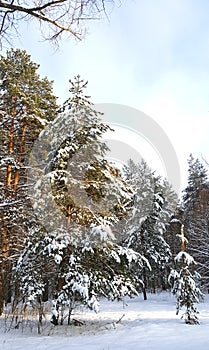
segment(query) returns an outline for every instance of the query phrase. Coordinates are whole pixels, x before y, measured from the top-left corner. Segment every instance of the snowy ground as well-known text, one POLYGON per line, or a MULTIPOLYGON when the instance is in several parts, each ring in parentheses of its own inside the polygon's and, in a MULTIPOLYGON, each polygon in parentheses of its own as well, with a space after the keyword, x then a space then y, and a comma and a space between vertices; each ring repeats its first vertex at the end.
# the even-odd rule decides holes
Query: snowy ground
POLYGON ((127 301, 128 305, 124 306, 122 302, 115 302, 113 303, 105 301, 101 303, 101 311, 97 314, 90 312, 80 313, 73 316, 79 320, 85 320, 85 326, 59 326, 54 328, 47 326, 43 327, 42 335, 36 335, 35 327, 31 329, 29 327, 22 332, 21 330, 12 330, 5 332, 4 318, 1 318, 1 327, 0 350, 11 350, 24 349, 37 350, 41 349, 60 350, 70 349, 75 350, 143 350, 145 349, 150 350, 154 349, 159 350, 181 350, 185 349, 192 350, 209 350, 209 299, 207 296, 204 302, 198 305, 200 325, 187 325, 180 319, 181 315, 175 316, 175 299, 169 293, 162 293, 157 295, 149 295, 148 301, 143 301, 141 296, 127 301), (117 322, 122 317, 118 324, 117 322))

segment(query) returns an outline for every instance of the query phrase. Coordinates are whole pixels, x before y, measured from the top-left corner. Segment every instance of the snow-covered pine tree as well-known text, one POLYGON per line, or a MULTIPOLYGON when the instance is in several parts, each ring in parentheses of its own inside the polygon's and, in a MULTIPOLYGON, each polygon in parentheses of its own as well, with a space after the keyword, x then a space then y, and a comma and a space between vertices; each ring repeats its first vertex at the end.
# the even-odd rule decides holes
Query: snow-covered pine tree
POLYGON ((145 256, 151 265, 151 272, 145 265, 142 271, 137 272, 143 276, 144 287, 143 289, 144 299, 146 299, 146 289, 155 291, 156 287, 165 288, 167 276, 167 264, 170 258, 170 249, 164 238, 164 233, 176 204, 176 196, 170 187, 166 182, 162 182, 160 178, 156 176, 144 161, 137 165, 131 160, 124 171, 125 173, 125 178, 129 185, 131 185, 135 194, 130 214, 123 231, 125 236, 125 240, 128 247, 130 247, 145 256))
POLYGON ((195 261, 193 257, 185 251, 185 243, 188 241, 184 235, 184 225, 182 225, 181 230, 181 234, 177 235, 181 238, 181 250, 176 256, 174 260, 175 264, 175 268, 171 270, 169 277, 169 282, 172 286, 172 291, 175 296, 177 301, 176 312, 177 316, 179 312, 184 306, 185 311, 182 316, 187 324, 199 324, 198 316, 198 311, 195 304, 199 303, 201 299, 202 301, 203 295, 198 285, 199 274, 194 270, 195 261))
POLYGON ((197 270, 201 275, 201 282, 205 290, 209 290, 209 280, 208 259, 209 257, 207 248, 209 244, 209 189, 208 174, 206 169, 199 159, 194 159, 191 154, 188 163, 189 164, 188 173, 188 185, 184 192, 183 201, 182 205, 184 210, 183 221, 186 230, 189 243, 187 248, 188 252, 192 255, 197 263, 197 270))
POLYGON ((41 135, 37 143, 33 149, 31 178, 39 179, 44 177, 44 188, 41 187, 43 182, 38 182, 33 195, 35 200, 39 216, 52 225, 54 217, 47 218, 48 212, 43 206, 43 192, 46 197, 47 205, 54 205, 53 210, 57 212, 56 219, 61 215, 67 218, 69 225, 71 221, 76 222, 82 226, 92 224, 101 224, 99 217, 106 221, 106 218, 112 222, 117 219, 123 217, 126 211, 125 207, 130 200, 131 193, 120 176, 119 171, 106 161, 104 155, 108 148, 101 138, 105 132, 109 129, 109 126, 101 122, 100 115, 95 109, 88 96, 85 95, 83 90, 88 86, 78 75, 74 81, 70 81, 72 98, 64 103, 63 111, 55 120, 41 135), (34 170, 37 164, 42 164, 42 169, 38 169, 36 174, 34 170), (47 191, 44 190, 48 181, 47 191), (46 149, 48 155, 46 158, 46 149), (43 152, 39 152, 42 148, 43 152), (46 215, 44 219, 42 215, 46 215))
POLYGON ((43 310, 43 304, 46 294, 52 303, 52 321, 55 325, 59 324, 63 324, 66 318, 70 324, 72 311, 81 304, 97 312, 99 311, 99 298, 103 297, 113 300, 115 299, 120 300, 126 295, 132 296, 137 294, 137 288, 140 282, 139 278, 133 275, 130 268, 131 264, 138 265, 139 270, 142 265, 143 256, 130 249, 114 244, 104 244, 101 240, 101 244, 96 247, 75 245, 74 238, 61 229, 41 236, 41 232, 33 232, 33 237, 27 240, 24 250, 18 262, 15 273, 16 281, 19 285, 21 290, 19 301, 20 305, 32 306, 39 314, 41 321, 39 310, 43 310))
POLYGON ((197 196, 202 187, 208 183, 208 176, 207 171, 203 164, 201 163, 199 159, 195 159, 191 153, 190 156, 188 160, 188 184, 185 190, 184 189, 183 202, 184 209, 186 212, 193 209, 194 203, 197 196))
POLYGON ((37 72, 39 66, 31 61, 30 55, 25 52, 18 49, 12 49, 0 58, 0 114, 1 118, 0 127, 0 173, 1 205, 0 209, 1 227, 0 226, 1 244, 0 249, 1 259, 0 268, 1 272, 0 277, 0 314, 2 313, 3 301, 7 301, 11 299, 10 282, 10 275, 12 259, 17 260, 19 250, 24 238, 27 233, 30 207, 27 194, 26 177, 26 171, 28 158, 33 142, 39 133, 47 123, 55 117, 57 108, 56 99, 52 92, 52 83, 46 78, 41 79, 37 72))
POLYGON ((16 274, 25 302, 29 302, 36 306, 42 301, 47 288, 49 298, 53 300, 52 317, 53 324, 63 323, 64 318, 63 313, 67 307, 68 323, 74 307, 80 302, 93 309, 98 310, 98 297, 102 296, 112 299, 119 299, 126 295, 132 295, 137 293, 136 289, 141 282, 139 277, 133 274, 130 267, 134 263, 140 269, 146 262, 142 255, 130 248, 124 247, 115 242, 110 226, 126 214, 127 206, 132 199, 132 192, 121 177, 119 171, 105 160, 106 145, 102 142, 102 135, 109 127, 103 124, 88 97, 83 94, 86 84, 78 75, 72 83, 72 98, 66 103, 64 112, 41 134, 40 140, 43 158, 37 144, 33 150, 32 163, 38 153, 37 163, 42 165, 38 171, 40 178, 34 188, 34 203, 39 219, 43 220, 47 232, 42 234, 35 234, 32 229, 30 237, 17 265, 16 274), (46 178, 49 182, 49 186, 45 190, 45 183, 41 178, 46 178), (46 149, 48 154, 46 163, 46 149))

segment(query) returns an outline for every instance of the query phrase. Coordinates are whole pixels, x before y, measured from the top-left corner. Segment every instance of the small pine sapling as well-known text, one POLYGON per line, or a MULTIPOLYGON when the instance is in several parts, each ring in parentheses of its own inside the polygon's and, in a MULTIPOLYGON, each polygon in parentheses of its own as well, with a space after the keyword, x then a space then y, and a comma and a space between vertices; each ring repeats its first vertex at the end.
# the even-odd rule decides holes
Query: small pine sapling
POLYGON ((182 317, 185 321, 186 324, 199 324, 199 320, 197 316, 198 312, 196 307, 196 303, 199 303, 203 298, 203 294, 197 284, 197 280, 198 280, 200 276, 194 269, 195 262, 192 256, 185 252, 185 243, 187 243, 187 239, 184 235, 184 225, 181 226, 181 232, 178 236, 181 240, 181 250, 175 257, 174 261, 176 268, 171 270, 169 277, 169 282, 172 286, 172 292, 176 297, 177 304, 176 305, 176 314, 178 315, 179 311, 185 306, 186 310, 182 317))

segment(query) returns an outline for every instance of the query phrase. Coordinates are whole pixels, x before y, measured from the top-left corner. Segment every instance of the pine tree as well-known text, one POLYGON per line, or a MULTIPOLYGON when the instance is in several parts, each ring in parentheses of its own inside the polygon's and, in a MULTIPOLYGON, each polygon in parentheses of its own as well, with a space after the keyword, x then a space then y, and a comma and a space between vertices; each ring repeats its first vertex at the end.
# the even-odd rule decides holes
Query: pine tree
POLYGON ((39 220, 44 223, 46 232, 35 234, 33 228, 24 250, 18 262, 15 275, 19 285, 25 303, 29 302, 39 310, 47 289, 49 298, 53 300, 52 315, 53 324, 63 323, 65 311, 68 315, 68 324, 73 310, 79 302, 97 311, 98 307, 98 297, 102 296, 111 299, 119 299, 126 295, 132 295, 137 293, 136 289, 141 282, 139 277, 133 274, 131 268, 133 264, 139 267, 148 262, 143 256, 132 249, 120 245, 115 239, 111 229, 112 225, 126 215, 128 205, 132 198, 132 192, 128 186, 121 177, 119 171, 105 160, 105 152, 108 148, 102 140, 103 135, 109 127, 102 123, 89 98, 83 92, 87 85, 78 75, 71 84, 71 99, 65 103, 60 115, 41 134, 33 149, 31 160, 35 184, 33 196, 34 204, 39 220), (41 165, 35 175, 36 164, 41 165))
POLYGON ((194 202, 198 193, 205 184, 207 184, 208 177, 206 168, 203 165, 198 158, 196 159, 195 160, 191 153, 190 156, 188 160, 188 185, 184 191, 183 200, 184 207, 186 211, 190 210, 193 208, 194 202))
POLYGON ((187 324, 200 324, 197 316, 198 312, 195 304, 200 302, 203 297, 203 295, 197 284, 197 280, 200 276, 191 268, 195 265, 195 261, 193 257, 185 251, 185 243, 188 241, 184 235, 184 224, 181 228, 181 234, 177 236, 179 236, 181 240, 181 251, 177 254, 175 258, 175 262, 176 268, 172 269, 169 277, 169 281, 172 286, 172 291, 175 296, 177 300, 176 311, 177 316, 182 307, 185 307, 185 312, 182 317, 187 324))
POLYGON ((189 242, 188 247, 188 252, 193 256, 197 263, 197 271, 201 274, 201 278, 202 284, 207 291, 209 287, 208 253, 207 248, 209 244, 209 213, 209 189, 208 176, 207 171, 203 164, 198 159, 194 159, 191 154, 189 161, 188 176, 188 185, 184 192, 183 203, 184 212, 183 219, 189 242))
POLYGON ((130 201, 130 192, 125 185, 119 174, 119 171, 107 162, 104 157, 107 147, 105 143, 101 141, 101 137, 109 128, 107 125, 103 124, 99 118, 99 113, 95 111, 93 106, 88 97, 84 95, 83 91, 87 85, 78 75, 74 81, 70 81, 72 86, 70 90, 72 97, 72 101, 67 100, 64 104, 60 116, 44 131, 33 149, 32 164, 34 169, 38 164, 42 164, 42 170, 39 168, 36 174, 33 169, 30 177, 37 179, 42 178, 45 183, 41 182, 35 187, 34 196, 38 213, 42 220, 53 225, 53 221, 48 218, 48 209, 50 206, 49 217, 50 217, 52 209, 57 213, 56 217, 57 223, 61 212, 63 217, 66 217, 68 224, 72 221, 81 225, 100 224, 108 217, 111 222, 113 222, 124 215, 126 211, 125 207, 127 202, 130 201), (45 198, 46 209, 42 206, 43 198, 45 198), (49 153, 47 157, 45 150, 49 153), (48 180, 48 188, 46 185, 48 180))
POLYGON ((52 300, 52 321, 55 325, 64 323, 64 319, 68 318, 68 324, 70 323, 72 311, 81 304, 97 312, 99 311, 99 298, 103 297, 113 300, 115 299, 120 300, 126 295, 132 296, 137 294, 136 288, 141 282, 138 278, 131 273, 131 264, 138 265, 138 269, 142 266, 143 257, 134 251, 109 242, 105 244, 100 233, 98 227, 95 233, 95 228, 88 230, 90 234, 100 236, 100 243, 98 237, 96 238, 97 242, 97 246, 88 244, 81 246, 75 244, 74 235, 66 234, 66 231, 61 229, 55 231, 41 236, 40 232, 35 236, 34 232, 26 244, 23 252, 19 259, 15 273, 15 281, 20 286, 21 292, 19 303, 21 305, 31 305, 34 310, 41 310, 47 292, 47 299, 52 300))
POLYGON ((144 161, 136 165, 131 160, 125 170, 126 181, 132 186, 134 193, 135 193, 130 215, 124 228, 125 241, 128 246, 145 256, 149 262, 151 267, 151 272, 145 265, 139 273, 142 275, 142 279, 144 284, 143 293, 145 301, 147 297, 146 290, 147 289, 155 291, 156 287, 165 288, 167 275, 167 267, 170 256, 170 249, 164 238, 165 230, 176 204, 176 197, 167 182, 162 182, 160 178, 156 176, 144 161))
POLYGON ((2 312, 3 302, 10 299, 9 285, 11 266, 11 256, 16 259, 24 238, 30 225, 28 221, 30 208, 28 200, 26 181, 27 163, 32 146, 39 133, 47 123, 55 117, 57 108, 56 99, 52 92, 52 83, 46 78, 41 79, 37 72, 39 66, 31 61, 30 55, 25 52, 18 49, 12 49, 0 58, 0 113, 1 117, 0 126, 0 142, 1 148, 0 159, 1 199, 2 207, 0 208, 1 228, 1 263, 0 267, 1 271, 0 286, 0 313, 2 312))

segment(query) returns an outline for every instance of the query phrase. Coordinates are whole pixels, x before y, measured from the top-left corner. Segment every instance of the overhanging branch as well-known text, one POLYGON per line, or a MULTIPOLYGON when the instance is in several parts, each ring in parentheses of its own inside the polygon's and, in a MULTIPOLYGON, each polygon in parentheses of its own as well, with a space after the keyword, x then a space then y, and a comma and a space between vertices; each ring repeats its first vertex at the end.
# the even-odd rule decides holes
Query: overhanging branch
POLYGON ((41 21, 49 23, 63 31, 69 32, 72 35, 78 39, 81 40, 80 35, 79 35, 68 26, 66 26, 62 25, 55 20, 52 19, 48 17, 41 13, 39 12, 46 8, 52 6, 57 5, 57 4, 66 2, 66 0, 56 0, 58 1, 53 1, 46 4, 42 6, 30 8, 28 8, 18 5, 16 5, 12 3, 11 4, 0 1, 0 8, 1 8, 8 10, 5 12, 1 27, 0 34, 3 29, 3 27, 5 23, 6 17, 9 13, 14 12, 26 13, 28 15, 36 18, 41 21))

